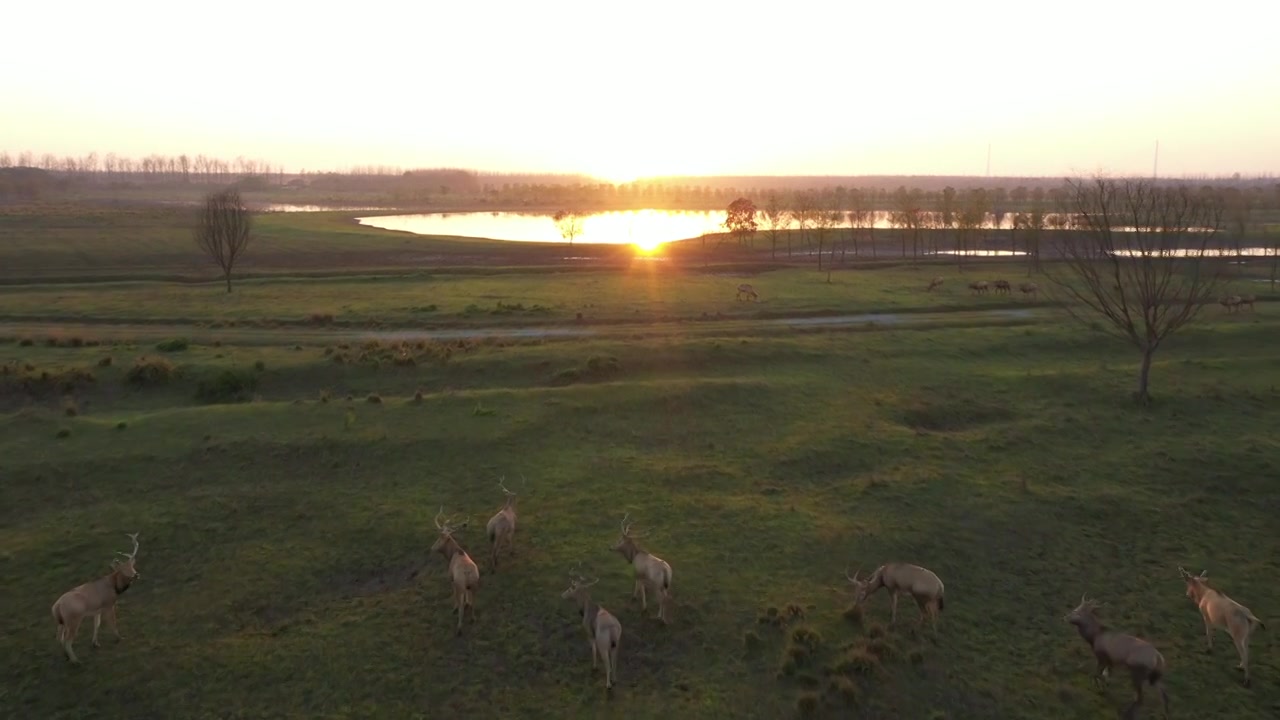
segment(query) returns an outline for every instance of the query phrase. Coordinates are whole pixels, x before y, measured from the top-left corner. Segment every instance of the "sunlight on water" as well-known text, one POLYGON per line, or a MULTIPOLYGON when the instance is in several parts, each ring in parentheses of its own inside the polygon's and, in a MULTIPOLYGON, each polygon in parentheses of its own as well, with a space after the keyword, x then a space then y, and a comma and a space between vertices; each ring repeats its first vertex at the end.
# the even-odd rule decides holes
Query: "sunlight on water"
POLYGON ((962 251, 950 250, 939 250, 936 254, 945 255, 957 255, 987 257, 1006 256, 1021 256, 1026 255, 1026 251, 996 250, 966 250, 962 251))
POLYGON ((271 213, 278 212, 288 213, 297 212, 353 211, 379 211, 387 208, 367 206, 331 206, 308 204, 268 203, 255 208, 259 211, 271 213))
MULTIPOLYGON (((707 233, 723 232, 724 211, 669 211, 648 209, 644 210, 606 212, 587 215, 581 221, 581 231, 574 239, 574 243, 633 244, 644 251, 651 251, 663 243, 698 237, 707 233)), ((529 242, 565 242, 549 213, 468 212, 362 217, 356 220, 362 224, 378 228, 411 232, 416 234, 470 237, 529 242)))

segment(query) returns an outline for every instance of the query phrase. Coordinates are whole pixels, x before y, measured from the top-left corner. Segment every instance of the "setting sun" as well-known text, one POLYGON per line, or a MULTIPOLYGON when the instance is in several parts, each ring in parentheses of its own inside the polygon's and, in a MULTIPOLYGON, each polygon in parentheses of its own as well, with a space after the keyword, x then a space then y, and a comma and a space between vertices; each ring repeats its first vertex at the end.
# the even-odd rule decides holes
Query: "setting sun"
POLYGON ((642 254, 652 254, 658 250, 665 242, 659 239, 650 238, 644 240, 636 241, 631 244, 642 254))

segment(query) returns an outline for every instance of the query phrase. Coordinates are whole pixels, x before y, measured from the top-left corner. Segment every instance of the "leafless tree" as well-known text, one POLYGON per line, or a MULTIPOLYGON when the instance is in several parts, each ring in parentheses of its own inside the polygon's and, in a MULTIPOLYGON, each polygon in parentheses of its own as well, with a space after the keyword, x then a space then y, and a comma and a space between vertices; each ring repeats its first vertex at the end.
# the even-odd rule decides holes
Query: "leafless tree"
POLYGON ((775 192, 769 192, 762 214, 765 222, 765 230, 771 241, 771 258, 776 260, 776 254, 779 234, 791 225, 791 218, 783 206, 779 195, 775 192))
POLYGON ((572 246, 574 238, 582 232, 582 215, 576 211, 562 210, 555 213, 552 218, 562 236, 572 246))
POLYGON ((228 294, 232 291, 231 278, 232 270, 249 244, 251 227, 251 213, 243 206, 238 190, 228 189, 208 194, 194 231, 195 242, 222 270, 228 294))
POLYGON ((1196 193, 1184 186, 1160 186, 1146 180, 1115 180, 1101 177, 1090 180, 1069 180, 1065 190, 1059 215, 1070 219, 1071 231, 1059 231, 1056 246, 1062 261, 1045 275, 1065 295, 1064 309, 1076 320, 1091 326, 1101 320, 1103 329, 1132 343, 1143 355, 1134 400, 1143 405, 1150 403, 1149 377, 1152 358, 1165 339, 1195 319, 1205 305, 1215 301, 1223 283, 1222 264, 1215 253, 1205 253, 1223 225, 1224 209, 1220 198, 1196 193))

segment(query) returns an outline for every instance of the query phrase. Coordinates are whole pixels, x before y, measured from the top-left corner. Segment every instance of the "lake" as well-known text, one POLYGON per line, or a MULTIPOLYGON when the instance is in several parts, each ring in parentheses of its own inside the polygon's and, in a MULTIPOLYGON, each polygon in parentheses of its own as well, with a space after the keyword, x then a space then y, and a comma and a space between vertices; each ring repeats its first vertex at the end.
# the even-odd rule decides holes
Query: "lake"
MULTIPOLYGON (((416 234, 470 237, 529 242, 564 242, 556 224, 548 213, 494 212, 464 212, 360 217, 355 219, 361 224, 384 229, 411 232, 416 234)), ((723 231, 724 211, 675 211, 647 209, 643 210, 602 212, 585 215, 581 221, 581 231, 574 239, 574 243, 634 244, 640 247, 652 248, 665 243, 723 231)))

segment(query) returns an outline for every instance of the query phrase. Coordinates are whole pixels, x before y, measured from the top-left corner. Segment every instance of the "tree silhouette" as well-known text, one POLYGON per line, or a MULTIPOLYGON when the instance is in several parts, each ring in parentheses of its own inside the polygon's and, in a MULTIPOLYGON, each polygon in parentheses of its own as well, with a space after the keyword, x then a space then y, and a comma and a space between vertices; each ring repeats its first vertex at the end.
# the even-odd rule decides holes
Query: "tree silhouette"
POLYGON ((1195 319, 1205 305, 1216 301, 1223 279, 1217 253, 1205 253, 1223 225, 1223 205, 1219 196, 1195 193, 1185 186, 1157 186, 1149 181, 1096 178, 1091 181, 1068 181, 1061 214, 1074 229, 1058 232, 1057 249, 1063 261, 1045 275, 1067 297, 1063 307, 1073 318, 1088 325, 1100 324, 1107 331, 1129 341, 1143 354, 1134 399, 1142 405, 1150 403, 1149 378, 1152 357, 1166 338, 1195 319))
POLYGON ((750 199, 743 197, 738 197, 728 206, 726 217, 722 224, 730 234, 736 238, 740 245, 754 234, 758 228, 756 207, 750 199))
POLYGON ((251 213, 243 206, 238 190, 228 189, 208 194, 194 231, 194 241, 222 270, 228 294, 232 291, 231 276, 233 268, 249 244, 251 227, 251 213))

